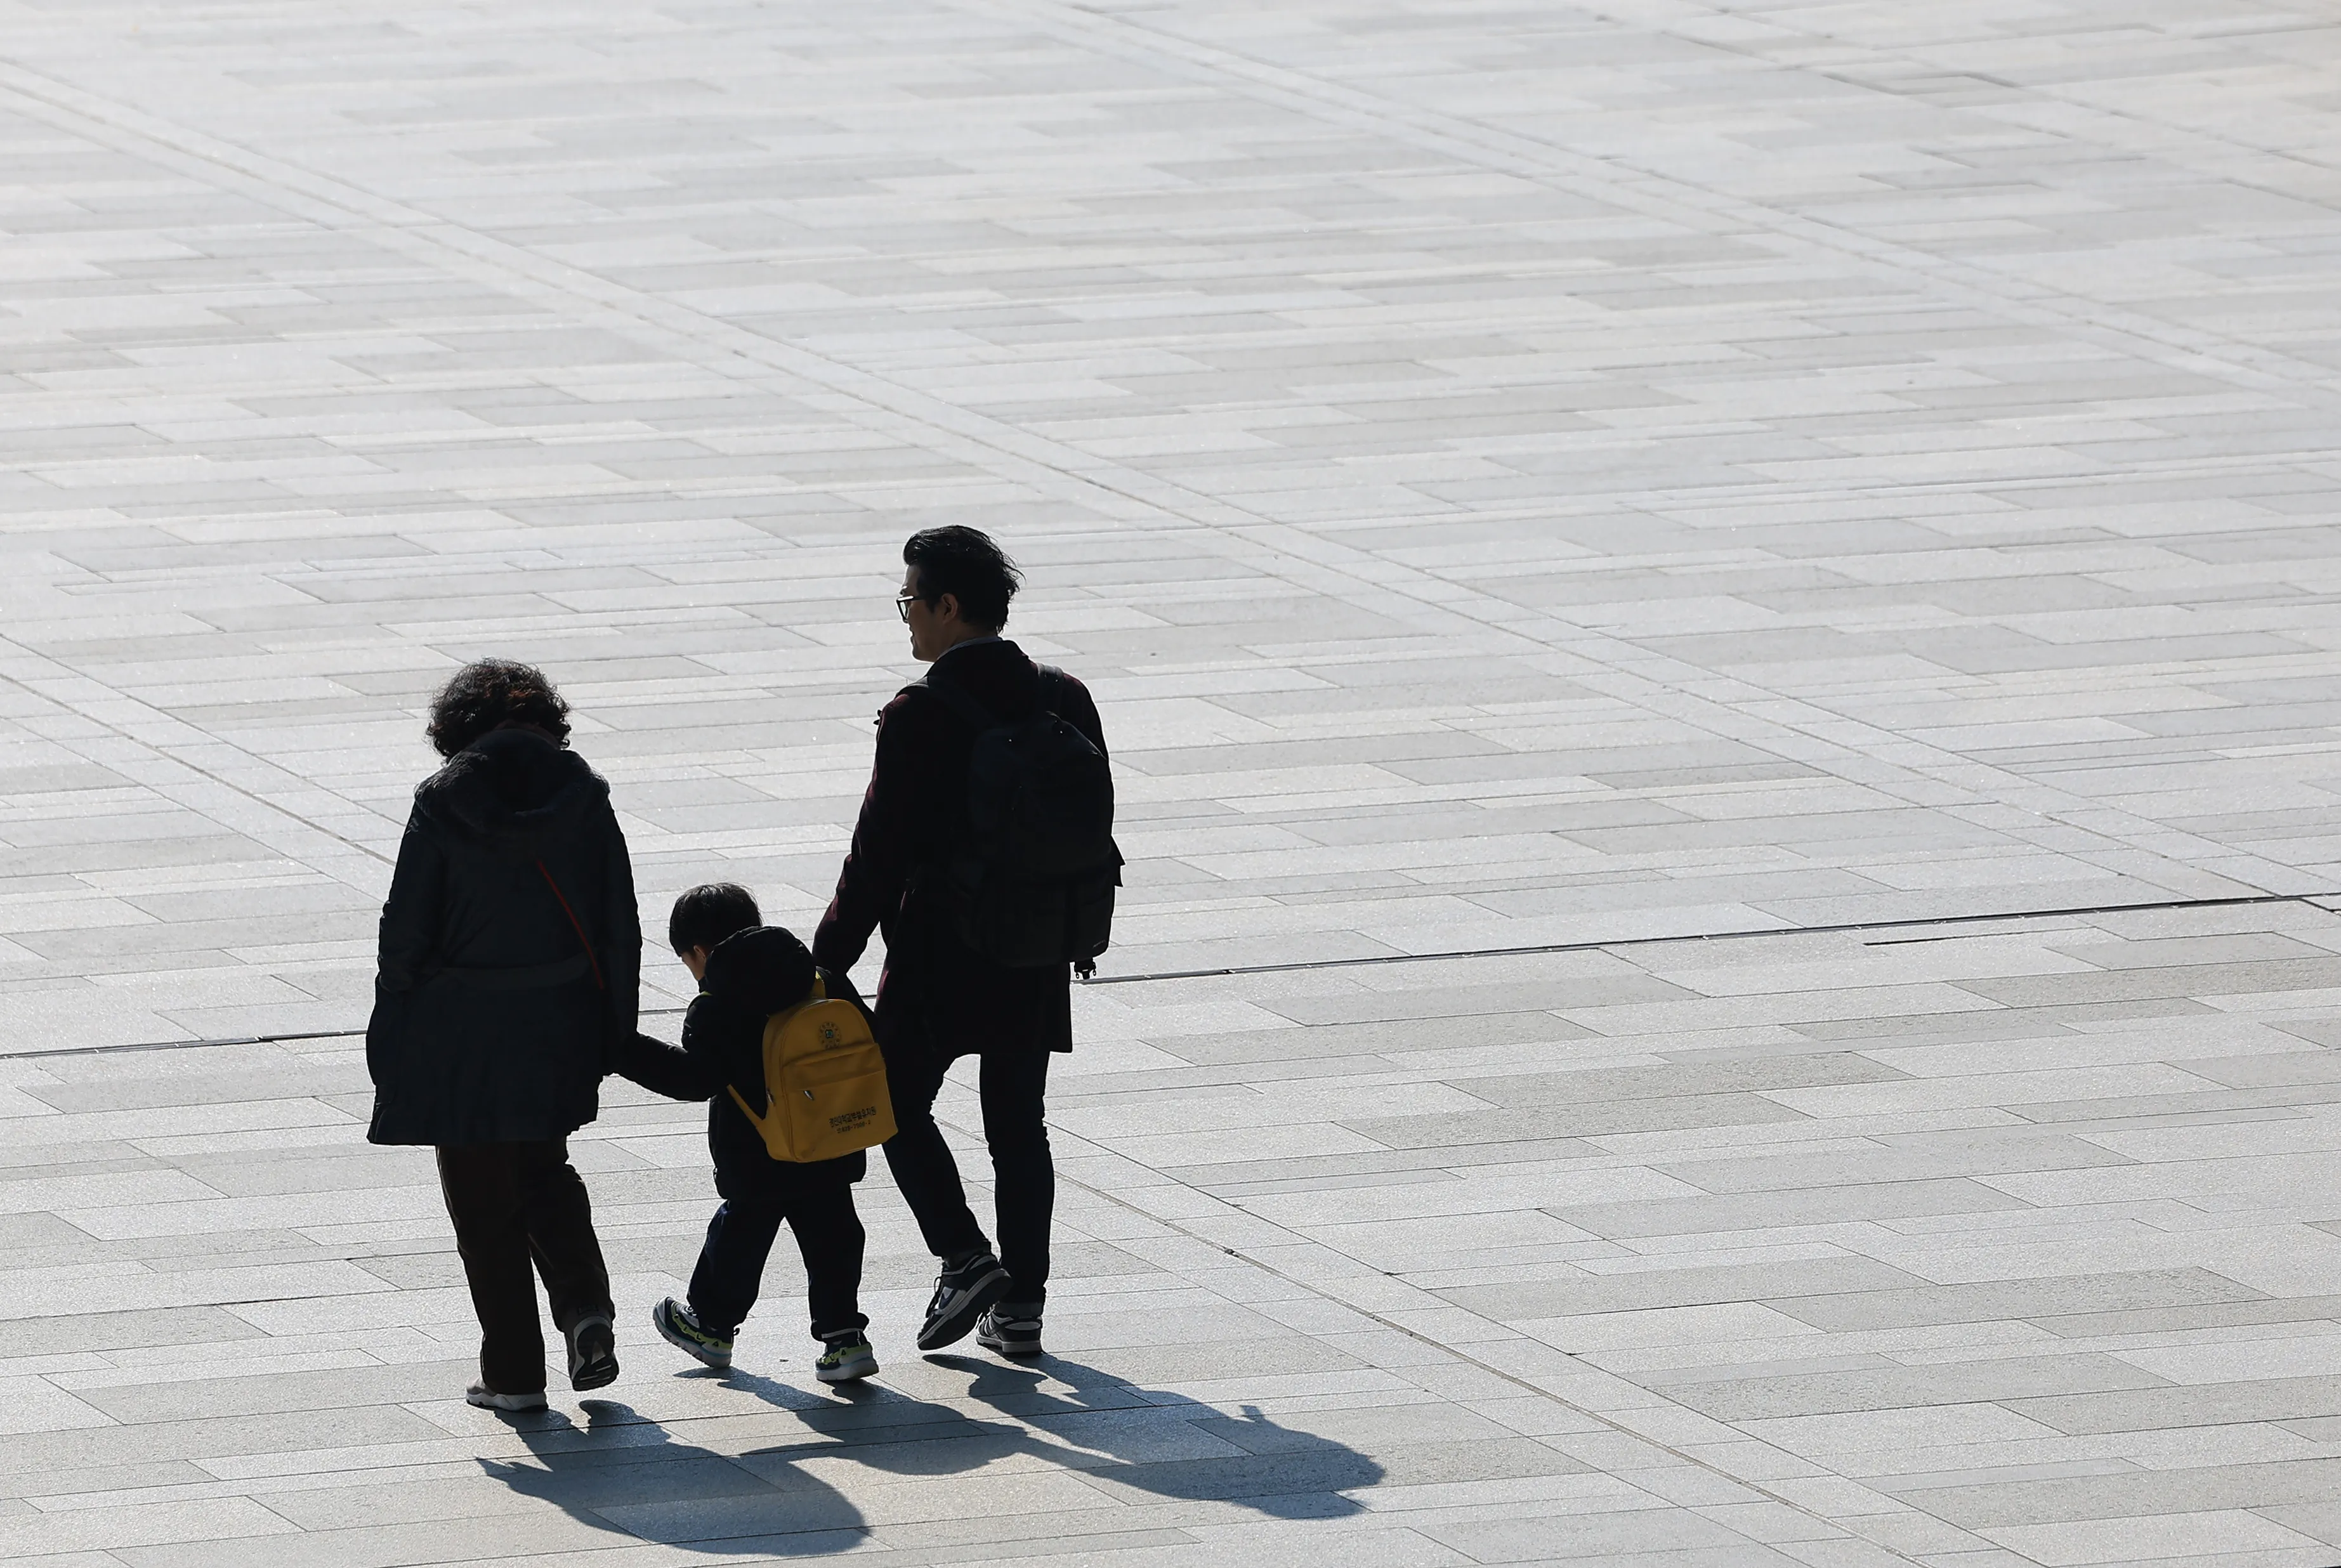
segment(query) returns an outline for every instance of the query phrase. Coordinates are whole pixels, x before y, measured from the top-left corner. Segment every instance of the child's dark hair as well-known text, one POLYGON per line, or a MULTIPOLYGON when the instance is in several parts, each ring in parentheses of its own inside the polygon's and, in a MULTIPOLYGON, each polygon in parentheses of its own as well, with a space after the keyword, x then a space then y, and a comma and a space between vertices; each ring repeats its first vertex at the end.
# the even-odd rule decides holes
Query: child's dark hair
POLYGON ((448 680, 433 700, 427 734, 440 755, 450 758, 505 723, 527 724, 562 743, 569 735, 568 706, 542 670, 523 663, 501 660, 480 660, 465 665, 448 680))
POLYGON ((761 913, 753 896, 745 888, 729 882, 695 886, 679 896, 672 908, 668 932, 670 948, 680 956, 695 948, 713 948, 729 936, 762 926, 761 913))
POLYGON ((998 544, 982 531, 961 525, 946 525, 921 531, 909 538, 903 549, 904 562, 918 569, 920 598, 931 607, 947 592, 956 597, 962 620, 969 625, 996 631, 1006 625, 1011 600, 1021 586, 1021 573, 998 544))

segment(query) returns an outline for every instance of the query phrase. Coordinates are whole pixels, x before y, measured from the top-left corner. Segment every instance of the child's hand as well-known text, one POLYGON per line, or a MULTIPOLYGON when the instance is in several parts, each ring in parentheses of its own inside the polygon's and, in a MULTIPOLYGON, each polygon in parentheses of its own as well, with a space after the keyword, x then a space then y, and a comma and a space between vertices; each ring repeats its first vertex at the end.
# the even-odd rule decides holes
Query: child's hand
POLYGON ((702 1084, 699 1067, 681 1047, 637 1030, 628 1043, 621 1047, 612 1070, 651 1092, 682 1101, 704 1101, 712 1092, 702 1084))

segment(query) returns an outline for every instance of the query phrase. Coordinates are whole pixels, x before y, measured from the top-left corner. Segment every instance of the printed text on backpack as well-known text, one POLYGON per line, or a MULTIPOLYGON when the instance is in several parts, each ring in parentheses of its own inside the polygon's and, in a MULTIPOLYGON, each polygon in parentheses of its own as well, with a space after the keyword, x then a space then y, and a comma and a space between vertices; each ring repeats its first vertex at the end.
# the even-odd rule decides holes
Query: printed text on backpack
POLYGON ((801 1164, 832 1159, 883 1143, 897 1131, 882 1058, 862 1010, 847 1000, 828 998, 818 978, 811 999, 770 1017, 762 1037, 762 1061, 767 1108, 761 1116, 735 1085, 729 1090, 775 1159, 801 1164))

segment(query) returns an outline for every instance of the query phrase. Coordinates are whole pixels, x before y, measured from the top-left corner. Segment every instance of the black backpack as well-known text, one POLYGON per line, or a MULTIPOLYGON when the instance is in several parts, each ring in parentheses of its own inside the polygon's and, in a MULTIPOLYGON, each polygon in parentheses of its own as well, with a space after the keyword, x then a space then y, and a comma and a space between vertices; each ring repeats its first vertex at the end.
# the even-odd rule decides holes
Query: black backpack
POLYGON ((1112 839, 1113 790, 1108 760, 1080 729, 1054 711, 1068 678, 1061 670, 1041 664, 1041 701, 1028 716, 1004 721, 947 680, 915 682, 976 729, 970 767, 968 800, 972 835, 966 846, 940 868, 958 936, 978 955, 1004 968, 1027 968, 1071 962, 1086 978, 1107 946, 1122 859, 1112 839))

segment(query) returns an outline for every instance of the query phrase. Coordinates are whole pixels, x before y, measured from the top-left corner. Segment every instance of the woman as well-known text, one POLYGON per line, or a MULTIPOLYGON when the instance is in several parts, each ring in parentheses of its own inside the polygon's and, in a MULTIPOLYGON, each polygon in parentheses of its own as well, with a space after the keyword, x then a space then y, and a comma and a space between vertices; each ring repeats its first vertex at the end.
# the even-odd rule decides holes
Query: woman
POLYGON ((641 938, 630 860, 604 783, 566 744, 568 707, 542 672, 523 664, 483 660, 462 669, 434 699, 427 733, 446 764, 418 788, 381 921, 377 994, 366 1043, 376 1097, 369 1137, 375 1144, 434 1146, 443 1190, 483 1334, 480 1378, 466 1394, 471 1404, 509 1411, 543 1407, 546 1365, 530 1264, 532 1256, 567 1345, 571 1383, 579 1392, 606 1385, 617 1376, 609 1280, 583 1185, 566 1156, 565 1137, 597 1116, 599 1083, 614 1042, 631 1041, 637 1019, 641 938))

